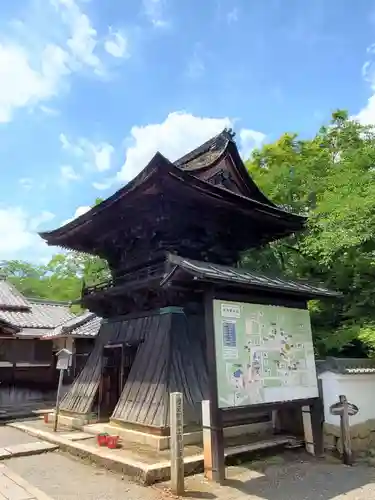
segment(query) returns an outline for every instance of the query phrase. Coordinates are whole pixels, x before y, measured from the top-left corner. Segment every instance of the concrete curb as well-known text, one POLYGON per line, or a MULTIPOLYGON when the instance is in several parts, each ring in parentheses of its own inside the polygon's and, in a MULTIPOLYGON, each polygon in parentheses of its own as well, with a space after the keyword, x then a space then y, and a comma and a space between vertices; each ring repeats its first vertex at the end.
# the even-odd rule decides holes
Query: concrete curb
POLYGON ((12 423, 8 426, 15 428, 35 437, 37 437, 43 440, 57 445, 61 450, 66 451, 77 457, 88 459, 97 464, 112 471, 118 472, 129 477, 140 484, 149 485, 157 481, 164 479, 168 479, 170 475, 170 465, 166 463, 159 467, 159 464, 147 465, 117 456, 114 456, 109 450, 103 449, 95 449, 80 442, 76 441, 71 441, 58 435, 52 436, 50 432, 30 428, 30 427, 21 423, 12 423), (165 475, 168 469, 168 476, 165 475))
MULTIPOLYGON (((10 423, 9 426, 17 429, 48 442, 58 445, 61 450, 66 451, 75 456, 89 460, 103 467, 113 471, 118 472, 143 485, 150 485, 160 481, 170 480, 171 467, 170 461, 160 462, 152 464, 148 464, 137 462, 125 457, 117 455, 105 448, 95 448, 86 445, 80 441, 72 441, 57 434, 55 436, 52 432, 35 429, 21 423, 10 423)), ((234 447, 225 450, 225 457, 240 455, 246 453, 268 448, 283 446, 292 439, 289 437, 279 437, 272 440, 234 447)), ((204 460, 203 454, 188 456, 184 458, 184 468, 186 476, 203 472, 204 460)))

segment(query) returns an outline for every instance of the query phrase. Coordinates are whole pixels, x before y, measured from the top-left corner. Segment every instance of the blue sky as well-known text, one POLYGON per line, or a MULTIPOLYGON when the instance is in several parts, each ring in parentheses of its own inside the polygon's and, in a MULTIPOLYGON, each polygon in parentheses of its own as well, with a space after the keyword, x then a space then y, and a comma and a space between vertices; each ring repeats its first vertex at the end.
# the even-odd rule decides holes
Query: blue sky
POLYGON ((0 259, 44 260, 51 254, 35 231, 55 227, 81 213, 99 196, 106 197, 137 174, 158 149, 173 160, 228 126, 234 126, 241 151, 246 157, 253 147, 276 138, 284 131, 295 131, 304 136, 312 135, 335 108, 344 108, 363 122, 375 123, 375 47, 375 1, 345 0, 118 0, 16 0, 2 5, 0 14, 0 259))

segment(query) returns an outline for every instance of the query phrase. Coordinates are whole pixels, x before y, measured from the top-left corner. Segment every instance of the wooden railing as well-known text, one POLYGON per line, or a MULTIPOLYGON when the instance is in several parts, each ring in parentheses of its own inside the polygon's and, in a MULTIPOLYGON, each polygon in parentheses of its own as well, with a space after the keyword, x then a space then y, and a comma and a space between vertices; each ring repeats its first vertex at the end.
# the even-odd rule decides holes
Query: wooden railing
POLYGON ((158 278, 163 279, 165 265, 164 261, 155 263, 151 263, 145 266, 140 267, 127 270, 127 271, 109 280, 92 285, 83 287, 82 296, 85 297, 119 287, 123 287, 132 283, 146 282, 149 280, 158 278))

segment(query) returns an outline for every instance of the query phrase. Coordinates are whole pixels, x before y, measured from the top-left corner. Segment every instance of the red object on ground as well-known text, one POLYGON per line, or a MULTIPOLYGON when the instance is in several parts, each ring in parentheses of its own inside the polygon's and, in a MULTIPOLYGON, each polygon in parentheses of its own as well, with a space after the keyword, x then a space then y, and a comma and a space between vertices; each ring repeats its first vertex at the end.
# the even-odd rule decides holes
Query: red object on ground
POLYGON ((45 413, 44 416, 44 423, 48 423, 48 413, 45 413))
POLYGON ((105 433, 102 433, 97 435, 97 441, 98 445, 104 447, 102 446, 107 446, 107 440, 109 436, 105 433))
POLYGON ((107 447, 111 449, 116 449, 118 446, 119 436, 108 436, 107 439, 107 447))

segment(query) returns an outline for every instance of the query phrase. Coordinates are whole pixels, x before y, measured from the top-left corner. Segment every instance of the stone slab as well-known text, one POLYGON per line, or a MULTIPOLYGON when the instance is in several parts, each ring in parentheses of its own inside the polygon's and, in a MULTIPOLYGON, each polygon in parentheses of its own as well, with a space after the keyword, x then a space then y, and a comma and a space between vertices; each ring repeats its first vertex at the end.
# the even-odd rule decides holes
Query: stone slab
POLYGON ((66 439, 68 439, 72 441, 78 441, 92 438, 92 434, 81 432, 71 432, 73 433, 68 433, 60 434, 60 436, 66 439))
MULTIPOLYGON (((106 468, 123 474, 131 477, 136 481, 145 485, 149 485, 159 481, 170 479, 170 461, 163 460, 153 464, 137 461, 121 453, 121 456, 117 450, 110 450, 106 448, 101 448, 89 444, 85 441, 72 441, 65 438, 60 434, 38 429, 24 423, 14 423, 9 425, 41 439, 58 444, 59 448, 81 458, 86 458, 97 464, 106 468)), ((203 470, 203 454, 195 455, 184 457, 184 465, 185 475, 194 474, 203 470)), ((226 457, 241 454, 250 451, 255 451, 257 447, 255 443, 238 447, 225 448, 225 453, 226 457)), ((284 437, 275 437, 269 442, 264 440, 260 444, 260 449, 284 444, 292 440, 284 437)))
POLYGON ((36 442, 23 444, 19 444, 6 447, 4 450, 9 453, 11 457, 18 457, 23 456, 34 455, 50 451, 55 451, 58 447, 58 445, 43 441, 38 441, 36 442))
POLYGON ((3 464, 0 464, 0 500, 52 500, 51 498, 41 491, 33 486, 21 477, 16 474, 3 464))

